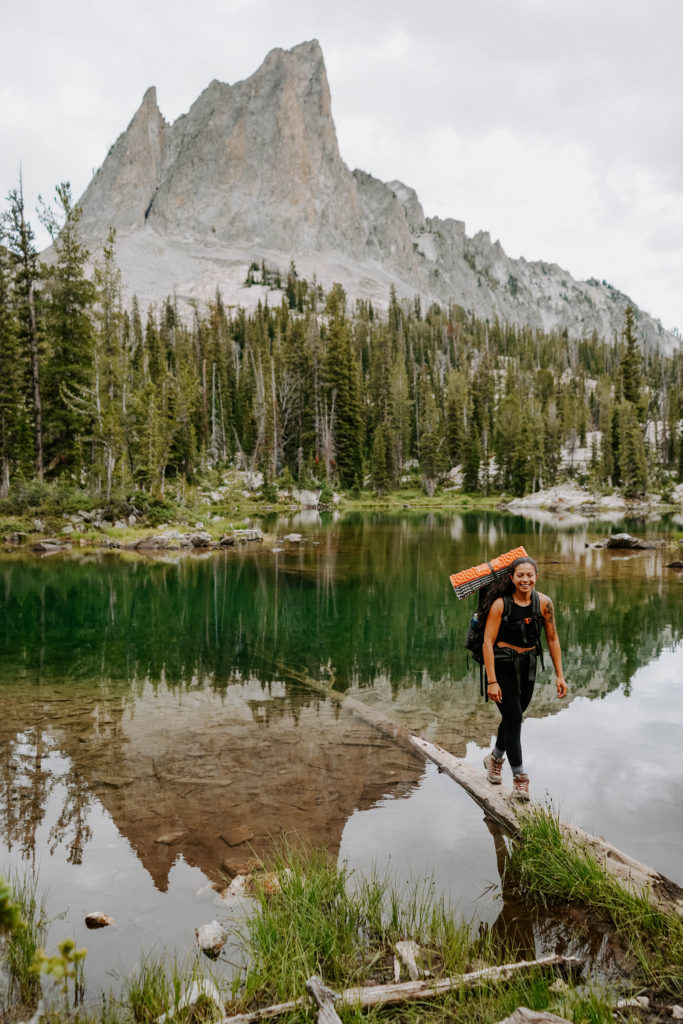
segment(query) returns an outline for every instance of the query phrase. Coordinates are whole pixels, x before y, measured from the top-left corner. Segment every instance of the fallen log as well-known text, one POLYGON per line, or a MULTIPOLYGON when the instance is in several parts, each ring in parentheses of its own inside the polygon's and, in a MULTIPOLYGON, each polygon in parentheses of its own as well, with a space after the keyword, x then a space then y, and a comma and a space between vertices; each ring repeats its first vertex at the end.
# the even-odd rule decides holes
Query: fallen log
MULTIPOLYGON (((308 676, 278 665, 281 671, 341 705, 396 742, 418 752, 466 790, 485 812, 513 837, 519 833, 519 821, 516 804, 512 801, 512 791, 504 786, 490 786, 483 772, 438 745, 428 741, 386 718, 383 714, 355 699, 320 683, 308 676)), ((608 843, 602 838, 591 835, 576 825, 559 822, 567 837, 591 849, 605 869, 637 891, 649 891, 657 903, 665 909, 673 909, 683 916, 683 888, 653 868, 639 861, 608 843)))
MULTIPOLYGON (((576 957, 554 955, 530 961, 523 961, 485 968, 437 980, 422 980, 384 985, 360 986, 343 990, 335 996, 334 1004, 355 1007, 368 1007, 400 1004, 416 999, 430 999, 462 987, 475 987, 482 984, 497 984, 525 971, 536 969, 549 969, 564 973, 579 972, 584 962, 576 957)), ((220 1024, 253 1024, 282 1015, 303 1005, 306 999, 299 999, 237 1015, 224 1017, 220 1024)), ((321 983, 319 978, 313 977, 306 982, 307 988, 317 1002, 314 992, 318 992, 322 1001, 326 1002, 336 994, 321 983), (320 990, 319 985, 331 996, 325 996, 320 990)))
MULTIPOLYGON (((600 837, 593 836, 574 824, 559 822, 564 834, 571 840, 590 849, 604 868, 621 881, 630 885, 637 891, 649 891, 658 903, 666 909, 675 909, 683 916, 683 889, 664 875, 613 846, 600 837)), ((486 780, 486 776, 471 765, 440 747, 415 735, 410 735, 411 745, 463 787, 488 814, 513 836, 520 830, 515 806, 511 801, 511 791, 502 786, 491 787, 486 780)))

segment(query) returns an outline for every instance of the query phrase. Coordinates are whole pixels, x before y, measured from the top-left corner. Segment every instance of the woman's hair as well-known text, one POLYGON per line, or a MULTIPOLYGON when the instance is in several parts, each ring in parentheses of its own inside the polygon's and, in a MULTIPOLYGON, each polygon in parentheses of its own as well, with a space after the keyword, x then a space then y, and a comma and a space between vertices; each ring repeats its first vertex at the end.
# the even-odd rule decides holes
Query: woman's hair
POLYGON ((538 575, 538 566, 535 560, 528 556, 520 556, 513 561, 509 567, 507 574, 495 579, 487 588, 483 588, 479 593, 478 614, 487 615, 493 602, 499 597, 514 593, 515 587, 512 577, 517 567, 522 564, 531 564, 538 575))

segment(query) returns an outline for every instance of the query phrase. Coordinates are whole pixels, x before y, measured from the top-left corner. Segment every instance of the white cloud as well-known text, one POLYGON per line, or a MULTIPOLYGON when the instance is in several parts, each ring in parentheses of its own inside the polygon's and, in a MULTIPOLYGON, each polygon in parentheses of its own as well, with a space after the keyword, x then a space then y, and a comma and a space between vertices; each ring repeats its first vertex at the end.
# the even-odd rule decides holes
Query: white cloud
POLYGON ((384 180, 398 178, 415 187, 427 213, 464 219, 470 232, 484 227, 512 254, 558 262, 576 275, 605 277, 670 326, 683 323, 680 287, 683 258, 676 236, 683 222, 683 104, 683 66, 678 51, 683 28, 681 0, 557 0, 478 0, 372 0, 348 0, 343 6, 326 0, 300 0, 287 6, 273 0, 198 0, 190 11, 185 0, 113 0, 105 6, 82 0, 64 0, 57 19, 50 0, 27 0, 4 11, 4 39, 30 41, 31 66, 23 46, 5 46, 0 72, 0 187, 3 196, 17 183, 20 160, 29 207, 38 191, 49 195, 57 181, 69 179, 78 195, 120 132, 126 127, 149 85, 156 84, 162 113, 171 121, 184 112, 213 77, 232 82, 250 76, 273 46, 290 47, 308 38, 319 37, 326 58, 342 158, 384 180))

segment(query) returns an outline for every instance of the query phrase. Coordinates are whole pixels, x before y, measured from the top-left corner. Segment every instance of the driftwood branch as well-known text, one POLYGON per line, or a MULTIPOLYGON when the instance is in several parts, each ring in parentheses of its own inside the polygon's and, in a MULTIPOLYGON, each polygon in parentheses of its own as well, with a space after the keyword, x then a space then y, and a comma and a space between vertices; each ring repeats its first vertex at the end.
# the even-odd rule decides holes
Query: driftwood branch
MULTIPOLYGON (((357 1007, 367 1007, 398 1004, 417 999, 421 1000, 433 998, 459 988, 500 983, 519 973, 538 968, 567 972, 580 970, 584 962, 574 957, 550 956, 531 961, 523 961, 486 968, 438 980, 421 980, 385 985, 364 986, 346 989, 337 994, 336 1004, 357 1007)), ((299 999, 247 1013, 223 1018, 222 1024, 252 1024, 284 1014, 302 1005, 305 1000, 299 999)), ((333 992, 314 976, 305 983, 320 1008, 315 992, 319 984, 328 993, 333 992)), ((331 1023, 334 1018, 324 1018, 331 1023)))
MULTIPOLYGON (((421 951, 419 946, 414 940, 405 940, 395 943, 395 949, 396 953, 407 969, 409 977, 413 982, 430 973, 419 967, 417 961, 421 956, 421 951)), ((396 978, 397 983, 400 978, 396 978)))
POLYGON ((318 976, 313 976, 306 981, 306 988, 316 1004, 318 1008, 318 1024, 342 1024, 340 1019, 334 1008, 334 1004, 338 997, 336 993, 325 985, 318 976))
POLYGON ((535 1011, 521 1005, 510 1015, 498 1024, 570 1024, 567 1018, 561 1017, 551 1013, 547 1010, 535 1011))

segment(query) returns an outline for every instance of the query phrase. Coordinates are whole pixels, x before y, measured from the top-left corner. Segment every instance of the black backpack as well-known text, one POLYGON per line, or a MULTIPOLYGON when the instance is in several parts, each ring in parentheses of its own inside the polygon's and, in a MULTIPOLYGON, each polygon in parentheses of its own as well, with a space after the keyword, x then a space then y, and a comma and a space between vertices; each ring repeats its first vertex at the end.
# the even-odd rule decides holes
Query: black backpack
MULTIPOLYGON (((467 631, 464 645, 474 661, 479 665, 480 685, 480 695, 488 701, 488 695, 487 690, 484 686, 484 670, 483 645, 485 629, 488 613, 482 616, 477 610, 470 621, 467 631)), ((543 618, 540 607, 540 599, 537 592, 533 589, 531 597, 531 611, 535 626, 536 637, 532 639, 536 646, 536 650, 541 659, 541 667, 544 668, 542 646, 541 641, 543 626, 543 618)), ((512 595, 503 595, 504 607, 500 625, 511 615, 513 604, 512 595)), ((526 647, 525 627, 522 622, 523 643, 526 647)))

